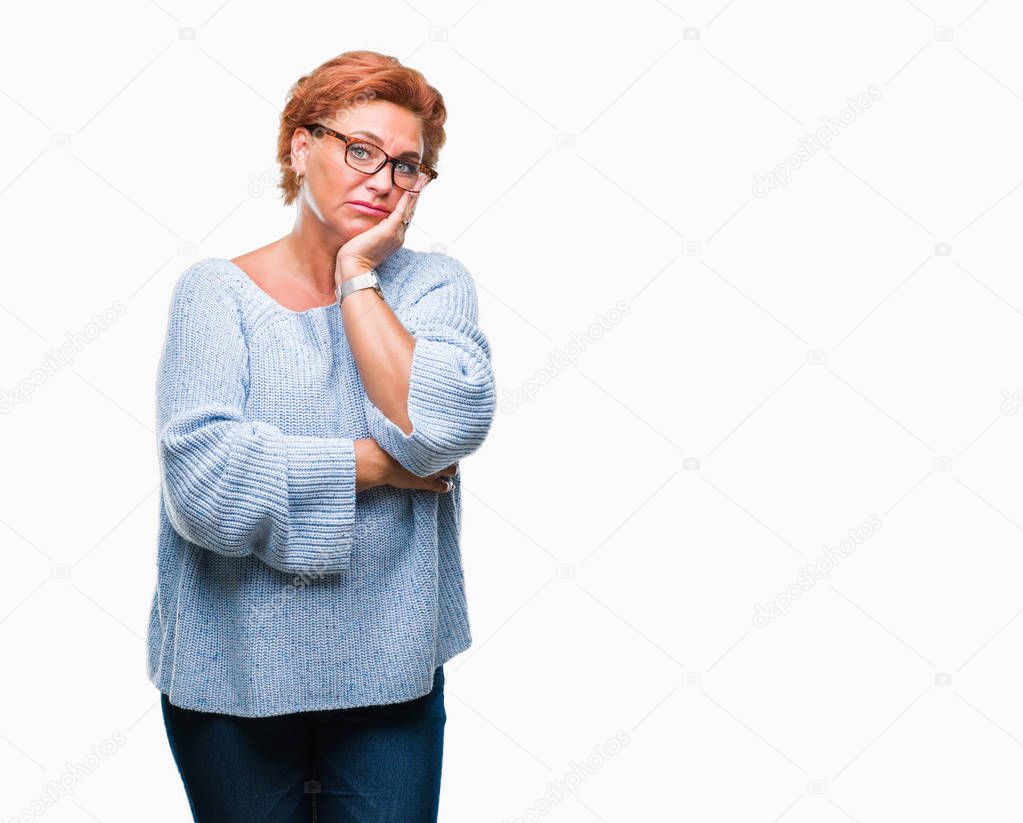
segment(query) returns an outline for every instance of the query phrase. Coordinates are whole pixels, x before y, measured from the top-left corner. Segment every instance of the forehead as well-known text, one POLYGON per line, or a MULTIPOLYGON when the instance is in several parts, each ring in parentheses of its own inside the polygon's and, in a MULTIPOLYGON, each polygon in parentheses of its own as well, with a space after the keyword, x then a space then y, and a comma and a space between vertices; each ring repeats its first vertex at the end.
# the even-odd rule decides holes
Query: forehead
POLYGON ((374 101, 340 113, 329 125, 346 134, 359 134, 379 145, 391 154, 396 155, 409 151, 421 153, 424 147, 420 123, 417 117, 410 111, 389 101, 374 101))

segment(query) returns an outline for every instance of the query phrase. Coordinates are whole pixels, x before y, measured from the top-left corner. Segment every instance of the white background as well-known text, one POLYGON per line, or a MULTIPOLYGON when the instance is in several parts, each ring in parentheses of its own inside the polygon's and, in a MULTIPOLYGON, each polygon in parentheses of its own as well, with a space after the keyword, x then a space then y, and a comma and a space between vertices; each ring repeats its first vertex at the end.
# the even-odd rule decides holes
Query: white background
POLYGON ((11 821, 74 763, 119 732, 125 741, 43 817, 49 822, 190 819, 145 665, 144 635, 155 578, 158 483, 154 427, 154 380, 173 282, 194 259, 235 256, 286 234, 294 218, 274 190, 278 115, 291 82, 339 52, 364 47, 399 57, 441 90, 450 111, 438 182, 420 202, 407 245, 452 253, 474 274, 502 401, 487 443, 464 463, 463 553, 474 645, 446 666, 447 719, 441 821, 645 821, 1018 821, 1023 764, 1021 494, 1023 294, 1018 243, 1023 206, 1023 68, 1018 37, 1023 15, 1011 1, 857 3, 641 0, 629 5, 573 2, 196 3, 144 2, 9 4, 3 9, 0 193, 5 268, 0 287, 0 391, 31 383, 31 397, 0 415, 3 493, 0 497, 0 820, 11 821), (52 353, 106 312, 114 319, 53 373, 32 382, 52 353), (798 159, 800 142, 845 112, 826 149, 798 159), (753 623, 756 606, 784 602, 786 589, 798 592, 766 626, 753 623), (820 563, 859 527, 868 534, 830 568, 820 563), (786 183, 754 191, 754 180, 790 160, 786 183), (552 806, 541 801, 557 780, 564 788, 552 806), (625 745, 597 751, 618 733, 625 745))

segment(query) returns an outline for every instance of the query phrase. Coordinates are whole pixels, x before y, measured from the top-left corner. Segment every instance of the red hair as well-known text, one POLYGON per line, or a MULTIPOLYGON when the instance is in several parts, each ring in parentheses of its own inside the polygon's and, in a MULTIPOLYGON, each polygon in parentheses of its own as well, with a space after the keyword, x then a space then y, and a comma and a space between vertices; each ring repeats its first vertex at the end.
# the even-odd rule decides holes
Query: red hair
POLYGON ((335 117, 344 110, 375 100, 385 100, 406 108, 420 120, 424 144, 423 162, 435 168, 439 152, 445 141, 444 123, 446 119, 446 110, 441 93, 427 82, 421 72, 401 64, 397 58, 366 50, 346 51, 324 63, 297 81, 290 90, 288 99, 281 114, 277 158, 282 170, 281 188, 285 205, 290 205, 296 198, 299 188, 297 176, 291 165, 291 139, 294 132, 301 125, 335 117))

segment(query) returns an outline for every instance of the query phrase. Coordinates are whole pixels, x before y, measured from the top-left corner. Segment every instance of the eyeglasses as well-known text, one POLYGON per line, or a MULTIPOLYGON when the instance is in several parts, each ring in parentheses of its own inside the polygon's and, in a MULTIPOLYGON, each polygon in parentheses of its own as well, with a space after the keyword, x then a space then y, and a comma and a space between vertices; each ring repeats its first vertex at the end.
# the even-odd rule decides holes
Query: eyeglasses
POLYGON ((437 178, 438 172, 430 167, 408 158, 393 158, 377 146, 363 139, 345 135, 320 124, 308 124, 303 126, 318 139, 325 133, 338 139, 346 144, 345 159, 348 166, 365 174, 375 174, 385 165, 389 163, 392 167, 392 183, 399 188, 412 192, 421 191, 426 184, 437 178))

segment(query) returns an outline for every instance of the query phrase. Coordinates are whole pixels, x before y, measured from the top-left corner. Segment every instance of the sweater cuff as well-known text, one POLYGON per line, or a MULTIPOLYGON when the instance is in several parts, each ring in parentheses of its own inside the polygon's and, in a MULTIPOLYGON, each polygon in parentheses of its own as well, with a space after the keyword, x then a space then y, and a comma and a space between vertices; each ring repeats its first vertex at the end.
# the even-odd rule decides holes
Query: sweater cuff
POLYGON ((289 532, 285 545, 289 546, 288 558, 279 558, 284 571, 318 571, 324 573, 340 572, 347 569, 350 558, 356 510, 356 461, 353 441, 349 439, 305 436, 285 436, 288 478, 289 532))

